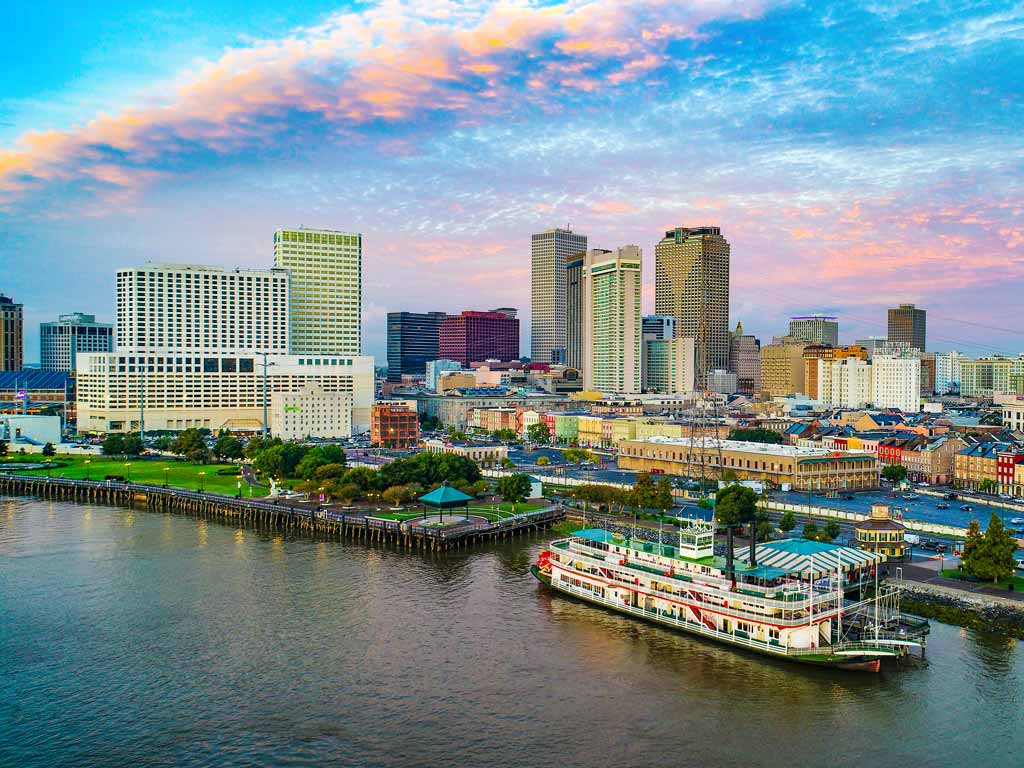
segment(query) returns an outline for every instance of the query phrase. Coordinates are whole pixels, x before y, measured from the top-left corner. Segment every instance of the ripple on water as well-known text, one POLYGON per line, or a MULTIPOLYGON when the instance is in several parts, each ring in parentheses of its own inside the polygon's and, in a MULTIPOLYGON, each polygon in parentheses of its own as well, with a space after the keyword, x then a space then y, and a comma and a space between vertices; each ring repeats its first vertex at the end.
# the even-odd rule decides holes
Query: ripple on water
POLYGON ((878 764, 942 765, 974 756, 989 766, 1018 765, 1012 750, 1024 728, 1024 651, 1007 639, 935 625, 926 664, 865 676, 792 666, 726 649, 554 595, 534 582, 527 569, 541 541, 521 540, 471 554, 425 555, 345 543, 315 542, 146 512, 24 500, 5 500, 0 511, 0 582, 4 611, 0 653, 2 720, 0 765, 198 765, 518 766, 549 762, 577 766, 878 764))

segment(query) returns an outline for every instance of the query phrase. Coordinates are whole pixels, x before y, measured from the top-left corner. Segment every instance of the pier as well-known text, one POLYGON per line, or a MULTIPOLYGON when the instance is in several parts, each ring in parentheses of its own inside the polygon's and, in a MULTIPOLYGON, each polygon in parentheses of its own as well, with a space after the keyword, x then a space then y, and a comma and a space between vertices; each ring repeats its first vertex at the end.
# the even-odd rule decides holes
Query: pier
POLYGON ((564 517, 564 509, 557 505, 493 521, 469 523, 438 528, 419 524, 412 520, 400 521, 374 517, 371 513, 345 514, 322 507, 301 507, 279 500, 244 498, 177 488, 112 481, 94 481, 0 473, 0 494, 138 508, 156 512, 171 513, 274 530, 289 531, 321 537, 390 544, 412 549, 436 551, 468 547, 543 530, 564 517))

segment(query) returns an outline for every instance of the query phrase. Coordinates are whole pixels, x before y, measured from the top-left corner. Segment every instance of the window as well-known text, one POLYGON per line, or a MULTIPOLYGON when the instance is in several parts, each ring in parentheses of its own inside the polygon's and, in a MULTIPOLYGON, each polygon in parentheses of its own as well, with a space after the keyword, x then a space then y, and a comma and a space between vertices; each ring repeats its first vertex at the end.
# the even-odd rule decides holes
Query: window
POLYGON ((203 360, 203 373, 211 373, 218 372, 218 360, 214 358, 207 358, 203 360))

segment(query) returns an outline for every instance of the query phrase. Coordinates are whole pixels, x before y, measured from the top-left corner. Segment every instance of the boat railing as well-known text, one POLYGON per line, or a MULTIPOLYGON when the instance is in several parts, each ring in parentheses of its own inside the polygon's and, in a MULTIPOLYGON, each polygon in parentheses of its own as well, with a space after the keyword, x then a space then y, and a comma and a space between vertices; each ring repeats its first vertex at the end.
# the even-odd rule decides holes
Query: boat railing
MULTIPOLYGON (((721 591, 714 596, 721 598, 722 602, 708 602, 700 595, 709 595, 708 591, 693 594, 669 592, 645 586, 651 597, 665 599, 686 604, 688 599, 694 599, 704 607, 713 607, 726 615, 736 619, 762 623, 766 621, 783 624, 788 627, 806 626, 814 615, 835 611, 840 607, 837 595, 833 592, 830 600, 827 594, 817 595, 814 604, 813 615, 808 604, 758 602, 757 598, 741 595, 737 597, 745 604, 757 604, 765 608, 765 612, 751 611, 728 604, 731 596, 737 593, 721 591), (791 616, 787 618, 767 611, 791 611, 791 616)), ((600 577, 618 586, 635 589, 637 585, 634 580, 621 578, 604 563, 589 563, 607 571, 600 577)), ((572 572, 576 571, 563 565, 566 570, 572 572)), ((694 586, 703 586, 695 583, 694 586)))
MULTIPOLYGON (((833 601, 836 595, 835 589, 793 580, 788 580, 776 586, 764 587, 746 582, 738 582, 744 586, 735 590, 740 594, 772 607, 793 608, 793 602, 806 603, 812 591, 815 596, 815 606, 819 603, 833 601), (775 604, 780 602, 786 604, 781 606, 775 604)), ((648 563, 626 557, 628 567, 641 569, 649 573, 671 579, 675 582, 687 583, 723 590, 732 591, 732 580, 692 571, 669 573, 648 563)), ((573 541, 571 547, 558 547, 574 554, 589 558, 597 557, 592 547, 573 541)), ((605 558, 603 553, 600 558, 605 566, 605 558)))

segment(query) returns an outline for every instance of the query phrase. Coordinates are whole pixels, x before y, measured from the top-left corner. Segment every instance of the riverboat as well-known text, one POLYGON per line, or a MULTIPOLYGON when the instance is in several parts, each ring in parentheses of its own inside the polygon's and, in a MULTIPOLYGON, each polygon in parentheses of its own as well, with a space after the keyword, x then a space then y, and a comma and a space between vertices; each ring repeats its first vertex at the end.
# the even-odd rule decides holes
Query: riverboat
POLYGON ((782 659, 823 666, 877 672, 883 660, 904 657, 917 650, 923 657, 928 621, 899 612, 899 591, 880 580, 881 556, 864 550, 802 539, 789 539, 758 544, 751 563, 749 548, 737 549, 733 563, 714 554, 714 522, 693 520, 679 530, 677 543, 649 542, 601 529, 583 529, 551 543, 530 569, 537 579, 555 590, 616 611, 710 639, 782 659))

